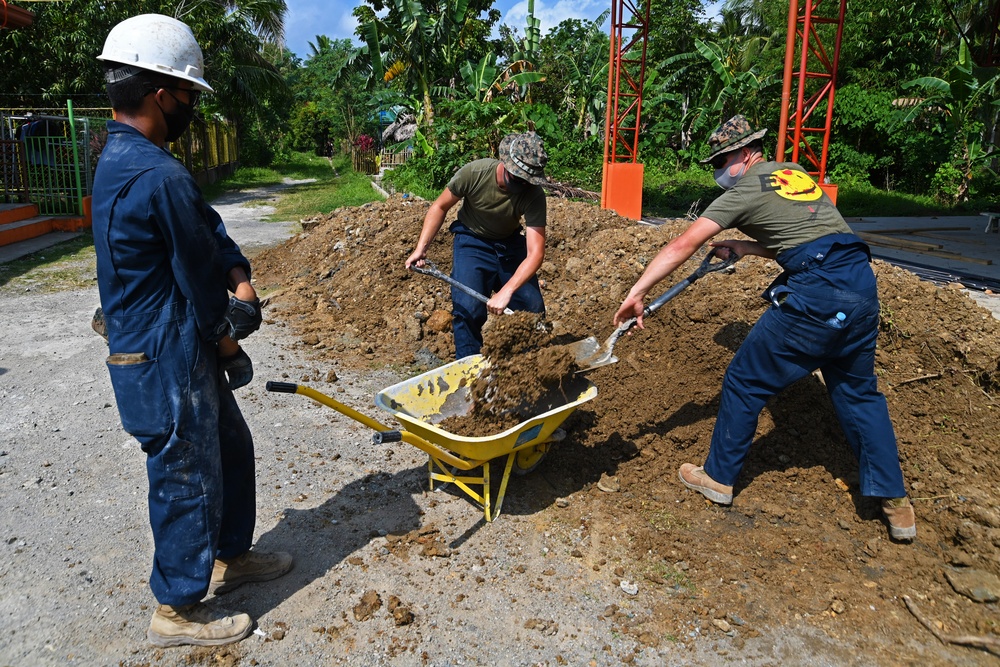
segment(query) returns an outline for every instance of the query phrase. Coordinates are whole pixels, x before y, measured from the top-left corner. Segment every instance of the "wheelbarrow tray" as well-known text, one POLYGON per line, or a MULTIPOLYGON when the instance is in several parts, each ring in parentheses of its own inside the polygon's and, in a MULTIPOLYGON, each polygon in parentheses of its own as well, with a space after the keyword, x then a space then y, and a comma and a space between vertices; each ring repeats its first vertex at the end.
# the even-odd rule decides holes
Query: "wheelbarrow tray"
POLYGON ((578 406, 596 397, 597 389, 593 383, 578 375, 564 392, 547 395, 537 407, 540 413, 502 432, 488 436, 470 437, 453 434, 437 425, 447 417, 467 415, 473 407, 471 388, 474 381, 489 368, 489 362, 481 355, 471 355, 396 384, 377 393, 374 401, 378 407, 392 414, 410 432, 440 447, 467 459, 478 460, 490 460, 552 439, 554 432, 578 406))

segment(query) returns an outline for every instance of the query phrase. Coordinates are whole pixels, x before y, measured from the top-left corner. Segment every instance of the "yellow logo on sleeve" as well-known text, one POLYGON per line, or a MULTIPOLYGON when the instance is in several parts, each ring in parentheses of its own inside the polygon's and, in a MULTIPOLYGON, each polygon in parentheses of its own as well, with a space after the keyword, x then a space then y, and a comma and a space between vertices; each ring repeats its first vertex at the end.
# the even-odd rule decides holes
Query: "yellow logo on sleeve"
POLYGON ((771 185, 779 196, 792 201, 814 201, 822 197, 823 191, 808 174, 797 170, 789 169, 780 169, 771 173, 771 185))

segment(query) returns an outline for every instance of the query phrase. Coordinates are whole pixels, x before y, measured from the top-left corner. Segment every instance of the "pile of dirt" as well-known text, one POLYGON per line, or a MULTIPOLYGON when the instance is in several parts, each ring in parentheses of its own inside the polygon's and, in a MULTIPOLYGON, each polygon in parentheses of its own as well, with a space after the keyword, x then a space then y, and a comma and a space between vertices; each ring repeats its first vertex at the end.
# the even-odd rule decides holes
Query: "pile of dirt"
MULTIPOLYGON (((701 463, 707 453, 725 366, 767 304, 759 296, 780 270, 774 261, 747 257, 729 270, 704 277, 647 320, 647 328, 622 338, 614 350, 622 361, 587 374, 601 392, 566 421, 569 436, 545 461, 556 496, 586 491, 586 501, 572 506, 596 534, 602 521, 625 535, 647 584, 662 589, 664 604, 651 617, 624 620, 619 630, 641 637, 677 636, 693 610, 723 627, 730 615, 762 624, 779 624, 793 617, 810 618, 827 632, 898 637, 922 631, 898 600, 908 594, 948 634, 998 634, 995 608, 989 602, 1000 587, 1000 493, 997 489, 1000 442, 1000 324, 957 288, 939 288, 887 263, 875 262, 883 308, 876 370, 896 428, 902 466, 918 513, 918 541, 911 546, 889 542, 876 501, 860 496, 857 467, 820 379, 811 375, 773 399, 764 412, 731 509, 711 505, 676 482, 676 469, 685 461, 701 463), (888 606, 893 612, 875 615, 868 610, 888 606), (601 479, 615 478, 613 486, 595 484, 601 479)), ((261 254, 254 263, 257 287, 272 291, 267 317, 293 328, 302 343, 332 366, 366 367, 407 364, 419 369, 452 358, 454 350, 448 323, 449 287, 443 282, 404 270, 429 204, 395 196, 386 202, 335 211, 286 243, 261 254)), ((611 317, 628 289, 659 248, 687 226, 681 220, 655 227, 640 225, 586 203, 550 199, 546 260, 540 271, 553 344, 566 343, 594 334, 602 341, 612 330, 611 317)), ((442 231, 427 253, 444 272, 450 269, 450 235, 442 231)), ((696 268, 695 258, 666 282, 671 284, 696 268)))

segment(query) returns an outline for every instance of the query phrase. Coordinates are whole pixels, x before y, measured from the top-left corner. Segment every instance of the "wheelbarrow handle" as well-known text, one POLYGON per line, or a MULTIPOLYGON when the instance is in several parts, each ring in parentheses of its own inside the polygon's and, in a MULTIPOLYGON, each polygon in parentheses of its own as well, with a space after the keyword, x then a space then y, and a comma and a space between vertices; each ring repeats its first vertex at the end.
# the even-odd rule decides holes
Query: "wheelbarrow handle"
POLYGON ((728 259, 713 262, 719 247, 714 247, 710 251, 695 271, 683 280, 675 284, 666 292, 648 305, 643 311, 644 317, 655 312, 682 291, 707 273, 719 271, 731 266, 740 258, 731 250, 728 259))
MULTIPOLYGON (((410 270, 426 275, 432 276, 442 280, 470 296, 484 303, 489 303, 489 298, 438 270, 430 261, 425 259, 424 261, 428 264, 428 267, 419 267, 414 264, 410 268, 410 270)), ((505 308, 503 312, 508 315, 514 312, 509 308, 505 308)))

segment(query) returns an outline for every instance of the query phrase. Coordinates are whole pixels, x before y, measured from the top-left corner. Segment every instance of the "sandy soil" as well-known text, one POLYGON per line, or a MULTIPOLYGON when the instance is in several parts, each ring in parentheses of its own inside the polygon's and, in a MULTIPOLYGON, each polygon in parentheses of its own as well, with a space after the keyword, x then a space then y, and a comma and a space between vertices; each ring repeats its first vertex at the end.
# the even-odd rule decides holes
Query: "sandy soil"
MULTIPOLYGON (((306 226, 308 231, 255 256, 255 281, 269 297, 264 328, 246 342, 257 377, 239 396, 258 448, 258 547, 295 552, 297 568, 281 580, 240 589, 211 603, 248 611, 259 621, 257 635, 223 649, 152 649, 143 638, 153 602, 146 583, 151 546, 145 511, 143 455, 120 427, 103 361, 105 344, 88 329, 97 289, 41 294, 0 287, 4 346, 0 348, 0 496, 9 510, 0 519, 0 665, 817 665, 992 665, 997 659, 986 651, 942 643, 918 622, 901 601, 906 594, 939 633, 997 640, 996 603, 988 600, 998 587, 1000 531, 997 478, 1000 324, 959 290, 936 288, 887 265, 877 265, 885 308, 878 369, 896 426, 904 469, 916 503, 919 533, 913 546, 891 543, 874 504, 857 495, 857 471, 819 380, 810 377, 774 399, 766 411, 732 509, 711 506, 674 480, 679 463, 704 459, 725 365, 763 307, 759 294, 778 270, 772 263, 751 259, 700 280, 615 347, 621 362, 590 373, 600 393, 565 422, 568 435, 531 475, 512 478, 501 517, 488 525, 473 502, 452 488, 428 493, 426 457, 408 444, 372 445, 368 427, 300 396, 265 392, 268 379, 305 383, 391 426, 393 420, 372 405, 375 392, 452 356, 447 284, 403 270, 427 203, 396 199, 340 211, 306 226)), ((548 256, 541 274, 555 342, 610 334, 612 312, 645 263, 681 226, 641 227, 586 204, 552 201, 548 256)), ((450 254, 444 234, 429 255, 446 271, 450 254)))

